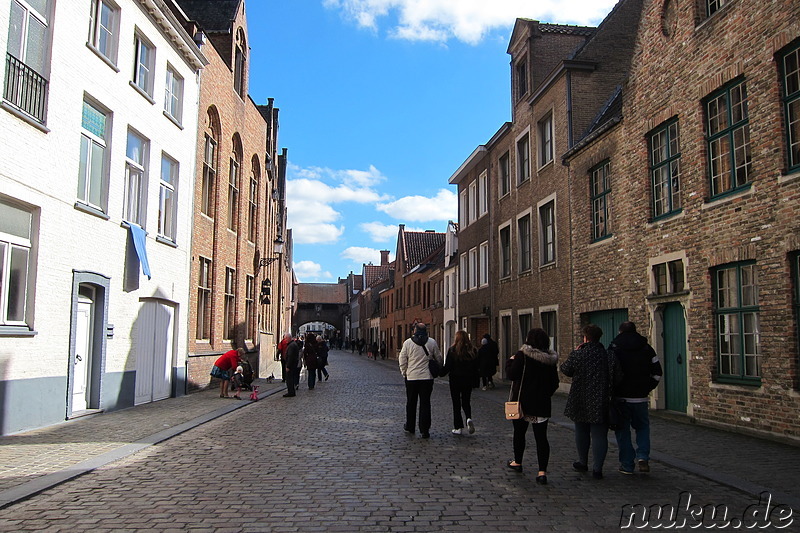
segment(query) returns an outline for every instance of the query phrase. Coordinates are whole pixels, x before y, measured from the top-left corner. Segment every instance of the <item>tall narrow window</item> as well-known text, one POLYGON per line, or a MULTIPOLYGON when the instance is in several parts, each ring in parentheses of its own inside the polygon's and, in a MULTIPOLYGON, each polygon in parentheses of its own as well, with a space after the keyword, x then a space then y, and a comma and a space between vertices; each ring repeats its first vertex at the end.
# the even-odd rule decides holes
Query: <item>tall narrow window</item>
POLYGON ((478 217, 485 215, 488 211, 488 175, 486 170, 478 177, 478 217))
POLYGON ((500 274, 501 279, 511 276, 511 230, 510 226, 505 226, 499 230, 500 274))
POLYGON ((479 273, 479 269, 478 252, 477 248, 472 248, 469 252, 470 267, 469 268, 470 278, 470 282, 469 286, 470 290, 478 288, 479 273))
POLYGON ((178 163, 174 160, 162 153, 159 199, 158 230, 158 234, 176 243, 176 226, 177 192, 179 169, 178 163))
POLYGON ((551 340, 550 349, 557 352, 558 348, 557 311, 544 311, 540 313, 542 329, 547 333, 551 340))
POLYGON ((144 40, 138 33, 135 37, 135 57, 133 79, 133 84, 151 98, 153 94, 153 75, 155 60, 155 48, 149 43, 144 40))
POLYGON ((127 140, 125 178, 125 189, 123 219, 144 227, 144 209, 146 185, 146 165, 148 158, 148 141, 132 131, 129 131, 127 140))
POLYGON ((212 283, 211 260, 203 257, 199 257, 199 270, 197 290, 197 318, 196 339, 201 340, 206 340, 210 339, 211 329, 211 297, 212 283))
POLYGON ((509 153, 507 152, 501 156, 498 161, 499 179, 499 184, 500 190, 499 189, 500 198, 510 193, 511 187, 510 176, 509 153))
POLYGON ((520 342, 524 343, 526 339, 528 333, 532 327, 532 315, 529 313, 520 313, 518 316, 519 326, 520 342))
POLYGON ((212 208, 213 206, 213 196, 216 174, 217 142, 206 132, 205 139, 205 144, 203 166, 202 187, 201 212, 208 216, 213 216, 212 208))
POLYGON ((552 114, 549 114, 538 123, 538 135, 539 141, 538 145, 539 159, 539 166, 541 167, 549 163, 553 160, 553 125, 552 114))
POLYGON ((254 277, 248 274, 246 277, 245 304, 245 321, 246 339, 251 340, 256 338, 255 329, 256 331, 255 312, 255 284, 254 277))
MULTIPOLYGON (((800 349, 800 253, 794 253, 791 257, 791 274, 793 278, 794 296, 795 331, 797 336, 796 343, 797 348, 800 349)), ((800 387, 800 376, 797 377, 795 384, 796 388, 800 387)), ((800 359, 796 362, 800 363, 800 359)))
POLYGON ((234 64, 234 89, 239 96, 244 98, 246 91, 246 85, 245 81, 247 68, 246 64, 247 54, 246 56, 247 46, 243 30, 239 29, 237 33, 236 42, 234 64))
POLYGON ((518 185, 530 179, 530 150, 529 137, 526 133, 521 139, 517 141, 517 183, 518 185))
POLYGON ((520 272, 524 272, 531 269, 531 219, 530 215, 526 215, 518 219, 517 223, 518 229, 519 266, 520 272))
POLYGON ((0 326, 26 326, 29 301, 29 287, 33 274, 33 260, 31 252, 32 244, 33 216, 30 211, 4 201, 0 201, 0 326))
POLYGON ((541 237, 541 265, 546 265, 556 262, 556 238, 555 215, 555 201, 550 201, 539 208, 540 217, 541 237))
POLYGON ((226 266, 224 301, 224 322, 223 324, 224 340, 233 340, 235 336, 236 293, 236 270, 226 266))
POLYGON ((50 14, 50 0, 12 0, 9 25, 6 64, 6 73, 4 91, 4 99, 18 109, 41 123, 44 123, 47 99, 47 89, 48 83, 45 77, 49 60, 50 38, 49 18, 50 14))
POLYGON ((521 99, 528 91, 528 78, 526 57, 524 57, 515 65, 515 71, 517 94, 517 100, 521 99))
POLYGON ((255 242, 256 238, 258 219, 258 193, 259 181, 257 168, 253 168, 250 177, 249 200, 248 238, 249 242, 255 242))
POLYGON ((480 273, 480 281, 479 283, 481 287, 487 286, 489 283, 489 247, 488 242, 485 242, 480 245, 479 249, 480 273))
POLYGON ((592 213, 592 240, 597 241, 605 238, 611 236, 612 230, 610 218, 611 210, 611 186, 610 161, 605 161, 590 171, 590 197, 592 213))
POLYGON ((729 0, 706 0, 706 15, 709 16, 713 15, 716 12, 727 4, 729 0))
POLYGON ((113 64, 116 63, 117 55, 117 51, 119 12, 118 8, 106 0, 91 0, 90 23, 90 31, 88 39, 93 48, 113 64))
POLYGON ((477 218, 477 183, 478 182, 474 181, 470 183, 468 190, 468 203, 469 223, 474 222, 477 218))
POLYGON ((182 119, 183 79, 172 67, 168 66, 166 73, 164 110, 166 114, 180 124, 182 119))
POLYGON ((461 190, 459 194, 459 225, 463 228, 469 225, 469 220, 467 215, 468 211, 467 192, 467 188, 461 190))
POLYGON ((717 326, 718 376, 722 378, 745 380, 759 380, 761 375, 761 362, 759 312, 759 291, 756 265, 752 263, 738 263, 714 269, 713 275, 715 298, 715 314, 717 326))
POLYGON ((107 170, 106 153, 108 122, 108 115, 96 106, 84 100, 83 105, 78 190, 78 200, 101 211, 105 210, 107 183, 107 170))
POLYGON ((240 161, 236 152, 234 152, 230 160, 229 182, 228 195, 228 228, 233 231, 237 231, 238 222, 239 198, 240 161))
POLYGON ((785 113, 787 146, 788 164, 788 170, 792 172, 800 170, 800 44, 795 44, 791 49, 783 54, 780 59, 783 101, 785 113))
POLYGON ((711 95, 706 101, 706 129, 711 187, 711 196, 715 197, 748 186, 750 179, 752 159, 750 144, 749 123, 746 86, 744 81, 740 81, 711 95))
POLYGON ((677 121, 673 121, 658 128, 649 138, 650 169, 652 184, 653 217, 658 218, 673 213, 681 209, 680 149, 679 136, 679 126, 677 121))
POLYGON ((468 258, 467 253, 463 253, 460 255, 459 266, 460 292, 466 292, 469 287, 469 273, 468 258))

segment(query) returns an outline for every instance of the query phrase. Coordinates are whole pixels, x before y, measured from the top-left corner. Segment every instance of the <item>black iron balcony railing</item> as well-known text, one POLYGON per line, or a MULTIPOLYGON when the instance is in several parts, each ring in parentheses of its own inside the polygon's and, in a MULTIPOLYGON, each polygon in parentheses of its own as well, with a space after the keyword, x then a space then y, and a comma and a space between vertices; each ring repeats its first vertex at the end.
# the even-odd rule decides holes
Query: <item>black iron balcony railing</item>
POLYGON ((40 123, 44 123, 47 99, 48 80, 43 77, 25 64, 10 54, 7 54, 4 94, 5 100, 40 123))

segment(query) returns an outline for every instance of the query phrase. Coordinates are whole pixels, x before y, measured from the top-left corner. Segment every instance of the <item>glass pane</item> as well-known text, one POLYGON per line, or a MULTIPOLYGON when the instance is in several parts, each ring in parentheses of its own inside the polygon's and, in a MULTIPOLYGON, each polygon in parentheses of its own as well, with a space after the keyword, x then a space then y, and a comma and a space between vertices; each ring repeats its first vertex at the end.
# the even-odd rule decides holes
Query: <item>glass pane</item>
POLYGON ((732 314, 718 316, 720 363, 721 361, 721 372, 725 374, 740 375, 740 368, 739 364, 740 358, 739 347, 740 349, 739 328, 738 315, 732 314))
POLYGON ((747 183, 752 159, 750 149, 749 126, 748 124, 734 131, 733 135, 734 151, 734 164, 736 181, 735 186, 740 186, 747 183))
POLYGON ((657 165, 669 157, 667 152, 666 131, 662 130, 654 135, 651 140, 651 161, 653 165, 657 165))
POLYGON ((712 195, 717 195, 722 193, 731 189, 730 160, 730 155, 729 140, 728 135, 713 141, 709 144, 710 152, 712 187, 712 195))
POLYGON ((47 20, 49 15, 49 0, 27 0, 27 3, 45 20, 47 20))
POLYGON ((784 69, 785 91, 785 95, 789 96, 800 90, 800 48, 798 48, 786 55, 783 62, 784 69))
POLYGON ((743 313, 744 329, 744 353, 747 355, 756 355, 760 353, 759 328, 758 313, 743 313))
POLYGON ((20 208, 0 201, 0 232, 9 234, 26 239, 30 239, 32 214, 28 211, 20 208))
POLYGON ((790 162, 790 166, 793 167, 800 165, 800 97, 788 105, 788 132, 789 140, 790 162))
POLYGON ((22 322, 25 320, 25 307, 27 286, 29 249, 17 247, 12 247, 11 251, 9 281, 8 292, 7 315, 7 321, 22 322))
POLYGON ((727 128, 728 126, 727 107, 726 96, 723 94, 709 101, 707 105, 708 121, 708 131, 709 135, 714 135, 727 128))
POLYGON ((104 164, 104 147, 94 142, 91 145, 91 155, 90 160, 88 202, 93 205, 102 208, 102 203, 104 192, 103 168, 104 164))
POLYGON ((37 19, 31 18, 29 23, 25 56, 25 63, 40 74, 44 75, 45 71, 47 44, 47 27, 37 19))
POLYGON ((177 165, 172 161, 165 157, 162 159, 161 180, 168 184, 175 185, 176 169, 177 165))
POLYGON ((681 191, 680 176, 680 160, 676 160, 670 163, 672 196, 672 202, 671 209, 676 210, 681 208, 682 204, 680 192, 681 191))
POLYGON ((744 83, 732 88, 730 92, 731 110, 731 123, 735 124, 748 118, 747 113, 747 98, 746 85, 744 83))
POLYGON ((105 139, 106 115, 102 112, 87 102, 84 102, 83 106, 82 121, 82 128, 95 135, 100 138, 105 139))
POLYGON ((653 272, 656 289, 656 294, 662 295, 667 293, 667 287, 666 264, 658 264, 653 266, 653 272))
POLYGON ((742 300, 742 306, 754 306, 758 305, 758 294, 757 273, 755 265, 748 265, 741 268, 742 300))
POLYGON ((11 8, 8 38, 7 52, 18 59, 23 60, 23 52, 22 41, 24 33, 24 26, 27 13, 25 9, 17 2, 11 2, 11 8))
POLYGON ((158 233, 171 238, 174 238, 173 230, 174 224, 174 202, 175 204, 174 192, 166 187, 161 186, 160 197, 159 226, 158 233))
POLYGON ((126 157, 144 167, 144 155, 145 141, 135 134, 129 131, 127 139, 127 144, 126 157))
POLYGON ((663 166, 653 170, 653 191, 654 213, 655 216, 660 216, 670 211, 669 210, 668 200, 669 198, 669 180, 667 174, 667 166, 663 166))
POLYGON ((78 198, 83 201, 88 201, 88 197, 86 188, 87 170, 91 142, 86 136, 82 135, 81 137, 80 156, 79 169, 78 198))
POLYGON ((717 307, 720 309, 738 307, 738 298, 736 280, 736 269, 730 268, 717 271, 717 307))
POLYGON ((680 153, 679 138, 679 129, 677 121, 669 127, 670 149, 670 156, 675 156, 680 153))

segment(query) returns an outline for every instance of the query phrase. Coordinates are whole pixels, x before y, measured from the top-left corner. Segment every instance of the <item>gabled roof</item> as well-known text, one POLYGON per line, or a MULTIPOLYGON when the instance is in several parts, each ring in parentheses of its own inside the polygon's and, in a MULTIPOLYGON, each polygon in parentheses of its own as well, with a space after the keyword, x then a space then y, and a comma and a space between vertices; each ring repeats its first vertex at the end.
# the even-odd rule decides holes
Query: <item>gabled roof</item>
POLYGON ((421 232, 414 232, 402 231, 403 239, 402 244, 405 267, 404 271, 407 272, 420 264, 440 247, 444 245, 445 234, 431 231, 421 232))
POLYGON ((199 24, 208 33, 230 32, 232 28, 232 24, 236 17, 239 7, 243 0, 177 0, 177 1, 188 17, 199 24))
POLYGON ((363 276, 364 278, 364 286, 367 288, 372 287, 384 280, 388 280, 390 267, 389 265, 378 265, 366 264, 363 266, 364 272, 363 276))
POLYGON ((296 300, 300 303, 344 304, 348 302, 346 291, 346 287, 344 284, 322 283, 299 283, 296 288, 296 300))

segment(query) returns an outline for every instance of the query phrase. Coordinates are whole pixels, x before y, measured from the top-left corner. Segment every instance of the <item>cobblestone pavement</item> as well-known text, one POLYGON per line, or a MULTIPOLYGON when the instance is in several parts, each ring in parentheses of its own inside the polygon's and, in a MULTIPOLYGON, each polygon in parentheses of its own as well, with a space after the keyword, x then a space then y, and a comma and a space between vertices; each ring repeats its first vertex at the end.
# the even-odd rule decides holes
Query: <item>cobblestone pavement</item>
MULTIPOLYGON (((295 399, 277 394, 235 410, 0 510, 0 531, 290 531, 398 531, 618 531, 626 504, 675 505, 691 495, 691 504, 725 506, 733 528, 749 506, 765 515, 766 504, 732 484, 713 481, 716 474, 735 471, 754 487, 772 487, 773 480, 785 495, 796 483, 798 452, 797 448, 725 433, 654 417, 653 444, 663 460, 653 461, 651 473, 624 476, 616 471, 615 446, 610 447, 603 481, 571 470, 575 458, 573 432, 561 417, 555 417, 550 429, 552 452, 547 486, 536 485, 535 446, 529 433, 525 474, 509 471, 504 464, 511 456, 511 425, 501 415, 506 390, 474 391, 473 400, 474 435, 455 436, 450 433, 452 413, 447 382, 436 382, 433 399, 433 426, 429 440, 403 433, 404 387, 394 361, 373 362, 347 352, 331 352, 331 379, 310 391, 303 385, 295 399), (740 466, 769 453, 779 454, 763 464, 776 469, 749 481, 740 466), (688 456, 697 449, 702 457, 688 456)), ((104 446, 133 439, 106 436, 100 429, 94 433, 76 428, 67 443, 104 446)), ((29 443, 26 434, 0 440, 13 465, 22 460, 13 451, 29 443)), ((787 531, 800 529, 797 510, 778 507, 781 512, 792 512, 789 524, 773 512, 757 524, 762 526, 770 517, 787 531)), ((137 424, 159 429, 163 422, 155 408, 137 424)), ((54 428, 45 444, 57 445, 58 429, 54 428)), ((557 413, 564 398, 557 398, 557 413)))

